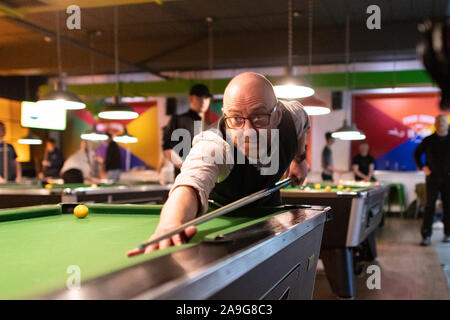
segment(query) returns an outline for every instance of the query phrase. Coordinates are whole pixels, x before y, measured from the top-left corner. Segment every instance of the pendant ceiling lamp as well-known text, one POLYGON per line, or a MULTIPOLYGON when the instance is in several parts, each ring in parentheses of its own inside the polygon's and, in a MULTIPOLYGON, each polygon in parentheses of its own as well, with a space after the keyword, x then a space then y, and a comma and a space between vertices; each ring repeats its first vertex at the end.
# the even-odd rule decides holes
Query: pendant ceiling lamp
MULTIPOLYGON (((347 120, 344 120, 343 126, 337 130, 332 133, 332 138, 337 138, 343 140, 364 140, 366 137, 364 133, 358 130, 355 124, 348 125, 347 120)), ((350 29, 349 16, 347 16, 346 21, 346 70, 347 68, 346 77, 346 83, 347 89, 349 86, 348 84, 349 80, 349 57, 350 55, 349 51, 350 47, 350 29)), ((350 113, 353 104, 351 100, 350 106, 348 109, 350 113)), ((349 119, 351 118, 351 114, 350 115, 349 119)))
POLYGON ((25 137, 18 140, 18 143, 22 144, 31 145, 40 145, 42 144, 42 140, 36 135, 32 133, 29 131, 28 135, 25 137))
POLYGON ((41 105, 59 106, 67 110, 78 110, 86 108, 86 104, 82 102, 80 98, 74 93, 70 92, 66 90, 66 86, 63 80, 63 76, 61 60, 61 51, 60 34, 59 17, 59 13, 57 10, 56 14, 57 46, 58 76, 59 77, 55 84, 52 91, 37 102, 40 106, 41 105))
POLYGON ((101 133, 96 129, 96 125, 94 124, 92 129, 80 135, 80 136, 83 140, 92 141, 106 141, 108 138, 107 134, 101 133))
POLYGON ((330 114, 330 109, 326 103, 322 100, 317 97, 317 95, 314 95, 309 97, 305 98, 299 100, 303 106, 306 112, 309 116, 330 114))
POLYGON ((128 133, 127 128, 125 128, 123 133, 120 135, 113 138, 114 141, 118 143, 122 143, 126 144, 133 143, 137 143, 138 141, 137 137, 133 136, 128 133))
POLYGON ((292 14, 292 0, 288 0, 288 57, 287 76, 283 79, 282 83, 274 85, 274 90, 277 98, 284 99, 297 99, 311 96, 315 93, 314 89, 310 87, 300 83, 295 77, 294 73, 294 69, 292 65, 292 14))
POLYGON ((349 126, 346 120, 344 120, 343 126, 337 130, 332 133, 332 137, 335 138, 343 140, 364 140, 366 137, 362 132, 358 130, 354 124, 353 124, 349 126))
POLYGON ((130 107, 130 106, 126 104, 121 102, 120 91, 120 87, 119 60, 118 37, 118 9, 116 5, 114 8, 114 36, 115 58, 116 87, 116 95, 112 104, 107 106, 103 111, 98 114, 99 117, 103 119, 118 120, 126 120, 135 119, 140 115, 130 107))
MULTIPOLYGON (((301 99, 299 99, 308 115, 312 116, 315 115, 322 115, 329 114, 331 111, 328 105, 317 96, 317 94, 312 95, 312 96, 301 99)), ((308 31, 309 29, 309 36, 308 40, 309 44, 309 71, 310 77, 312 74, 311 70, 312 68, 312 47, 313 39, 312 41, 313 18, 313 4, 312 0, 309 0, 309 26, 308 31)))

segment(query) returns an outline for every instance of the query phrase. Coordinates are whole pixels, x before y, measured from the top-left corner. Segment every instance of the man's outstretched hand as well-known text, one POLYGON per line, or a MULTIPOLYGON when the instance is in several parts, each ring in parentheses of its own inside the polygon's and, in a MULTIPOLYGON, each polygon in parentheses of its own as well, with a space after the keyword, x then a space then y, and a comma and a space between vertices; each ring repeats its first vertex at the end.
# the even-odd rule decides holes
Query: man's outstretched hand
MULTIPOLYGON (((194 226, 190 226, 184 230, 184 231, 169 238, 162 240, 158 243, 153 244, 146 247, 142 249, 137 248, 132 250, 127 253, 128 256, 133 256, 139 254, 145 253, 145 254, 149 253, 153 251, 167 248, 171 246, 178 246, 183 244, 189 242, 196 233, 198 229, 194 226)), ((148 241, 151 241, 178 227, 178 225, 172 225, 165 227, 158 230, 150 237, 148 241)))

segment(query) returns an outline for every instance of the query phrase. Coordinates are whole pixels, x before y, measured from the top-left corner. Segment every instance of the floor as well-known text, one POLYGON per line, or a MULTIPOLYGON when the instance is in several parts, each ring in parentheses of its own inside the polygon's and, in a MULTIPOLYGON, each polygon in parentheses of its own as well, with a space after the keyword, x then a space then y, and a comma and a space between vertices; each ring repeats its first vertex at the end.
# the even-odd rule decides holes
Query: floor
MULTIPOLYGON (((376 260, 365 264, 363 272, 355 277, 355 289, 356 293, 355 300, 450 300, 450 244, 441 242, 443 235, 442 229, 434 228, 431 246, 427 247, 418 246, 421 239, 420 231, 421 219, 405 219, 394 217, 387 217, 383 227, 377 230, 377 246, 378 256, 376 260), (373 264, 379 266, 381 275, 380 288, 369 289, 367 284, 370 280, 371 273, 367 273, 367 267, 373 264)), ((329 285, 321 263, 319 263, 317 274, 313 299, 319 300, 328 299, 340 299, 334 295, 329 285)))

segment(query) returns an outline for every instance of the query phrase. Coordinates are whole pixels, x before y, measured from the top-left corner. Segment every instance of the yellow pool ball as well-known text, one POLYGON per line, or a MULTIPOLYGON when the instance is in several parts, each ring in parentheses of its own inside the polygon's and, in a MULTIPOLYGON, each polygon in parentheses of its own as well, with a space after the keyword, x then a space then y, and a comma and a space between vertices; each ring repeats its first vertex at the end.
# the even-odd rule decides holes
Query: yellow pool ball
POLYGON ((46 184, 45 187, 45 189, 52 189, 52 185, 50 184, 46 184))
POLYGON ((337 186, 338 191, 339 190, 343 190, 344 188, 344 186, 340 184, 340 185, 337 186))
POLYGON ((349 188, 348 186, 345 190, 345 191, 350 192, 351 190, 350 186, 349 188))
POLYGON ((326 186, 325 189, 326 192, 330 192, 332 190, 331 186, 326 186))
POLYGON ((77 205, 74 209, 74 214, 76 217, 81 219, 86 217, 89 211, 87 206, 83 205, 77 205))
POLYGON ((320 189, 321 188, 321 184, 315 184, 314 187, 316 189, 320 189))

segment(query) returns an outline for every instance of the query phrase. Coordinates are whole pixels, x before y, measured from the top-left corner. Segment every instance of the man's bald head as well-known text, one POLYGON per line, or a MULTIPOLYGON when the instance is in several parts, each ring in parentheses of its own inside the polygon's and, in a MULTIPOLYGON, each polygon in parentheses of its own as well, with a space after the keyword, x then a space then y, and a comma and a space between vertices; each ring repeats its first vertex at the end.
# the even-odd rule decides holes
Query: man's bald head
POLYGON ((260 74, 252 72, 246 72, 238 75, 231 80, 225 90, 223 101, 224 103, 224 111, 225 111, 231 108, 236 109, 244 113, 252 113, 252 110, 256 108, 266 108, 265 112, 271 112, 277 101, 272 84, 271 84, 267 78, 260 74))

